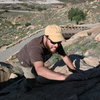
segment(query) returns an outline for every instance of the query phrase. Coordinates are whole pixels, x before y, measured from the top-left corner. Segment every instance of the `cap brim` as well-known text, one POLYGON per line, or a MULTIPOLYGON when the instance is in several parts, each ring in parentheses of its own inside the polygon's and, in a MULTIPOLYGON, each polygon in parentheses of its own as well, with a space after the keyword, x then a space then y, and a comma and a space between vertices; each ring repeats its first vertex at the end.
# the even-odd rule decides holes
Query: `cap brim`
POLYGON ((50 39, 54 42, 60 42, 64 40, 65 40, 63 36, 60 34, 58 35, 49 35, 49 39, 50 39))

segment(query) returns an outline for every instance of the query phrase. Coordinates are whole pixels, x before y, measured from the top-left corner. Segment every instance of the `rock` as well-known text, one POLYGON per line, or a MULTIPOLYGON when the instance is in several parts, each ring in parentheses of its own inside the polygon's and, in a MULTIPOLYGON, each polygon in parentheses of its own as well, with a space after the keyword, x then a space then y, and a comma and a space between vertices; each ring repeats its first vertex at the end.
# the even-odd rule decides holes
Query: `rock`
POLYGON ((95 38, 95 40, 100 41, 100 32, 95 38))
POLYGON ((92 48, 90 49, 88 49, 83 55, 86 57, 90 56, 95 57, 98 59, 100 59, 100 55, 99 57, 100 54, 99 49, 95 48, 97 49, 92 48))
POLYGON ((12 22, 13 25, 17 24, 17 22, 23 17, 21 16, 17 16, 17 18, 16 16, 12 22))
POLYGON ((84 31, 78 32, 77 34, 73 35, 70 39, 66 40, 67 41, 62 43, 63 45, 64 46, 68 46, 76 42, 81 38, 83 37, 87 37, 88 35, 88 31, 86 30, 84 31))
POLYGON ((9 78, 12 72, 13 72, 12 67, 13 69, 13 66, 9 64, 4 62, 0 62, 0 82, 3 82, 9 80, 9 78))
POLYGON ((20 64, 18 59, 17 59, 16 55, 12 55, 10 59, 6 61, 9 63, 13 66, 13 69, 14 73, 21 74, 19 75, 23 74, 23 72, 21 68, 21 64, 20 64))
POLYGON ((19 38, 19 36, 15 36, 14 38, 15 40, 19 38))
POLYGON ((62 66, 58 66, 53 70, 56 72, 57 72, 67 75, 71 74, 73 73, 69 71, 67 66, 66 65, 64 66, 60 67, 62 66))
POLYGON ((90 56, 84 58, 85 63, 86 63, 91 66, 95 67, 99 65, 99 61, 100 62, 98 58, 90 56))
POLYGON ((98 35, 99 33, 100 35, 100 24, 98 24, 98 25, 90 29, 88 32, 89 33, 93 33, 91 34, 92 36, 93 37, 94 37, 98 35))
POLYGON ((23 28, 23 26, 18 26, 17 29, 18 30, 23 28))
POLYGON ((80 59, 80 68, 78 68, 84 71, 88 70, 94 67, 90 66, 84 62, 83 58, 81 61, 80 59))
POLYGON ((90 49, 88 50, 84 53, 84 56, 90 56, 96 53, 95 52, 93 49, 90 49))
POLYGON ((94 8, 94 9, 98 7, 96 6, 91 7, 94 8))
POLYGON ((84 70, 82 71, 88 70, 92 68, 93 68, 93 67, 85 63, 83 59, 85 57, 81 55, 76 54, 78 55, 72 55, 72 58, 70 55, 70 58, 74 66, 78 69, 84 70))
POLYGON ((19 76, 17 74, 13 73, 12 72, 9 78, 10 79, 17 78, 19 76))
POLYGON ((34 29, 36 27, 34 25, 30 25, 26 28, 29 29, 34 29))

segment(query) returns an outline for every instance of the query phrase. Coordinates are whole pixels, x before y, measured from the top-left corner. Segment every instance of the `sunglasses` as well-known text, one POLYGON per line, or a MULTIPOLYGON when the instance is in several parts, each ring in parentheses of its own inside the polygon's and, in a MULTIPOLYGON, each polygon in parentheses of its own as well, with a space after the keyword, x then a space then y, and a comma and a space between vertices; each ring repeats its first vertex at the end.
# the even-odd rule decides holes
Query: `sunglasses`
POLYGON ((62 43, 60 42, 53 42, 52 40, 48 38, 52 44, 58 44, 58 45, 62 43))

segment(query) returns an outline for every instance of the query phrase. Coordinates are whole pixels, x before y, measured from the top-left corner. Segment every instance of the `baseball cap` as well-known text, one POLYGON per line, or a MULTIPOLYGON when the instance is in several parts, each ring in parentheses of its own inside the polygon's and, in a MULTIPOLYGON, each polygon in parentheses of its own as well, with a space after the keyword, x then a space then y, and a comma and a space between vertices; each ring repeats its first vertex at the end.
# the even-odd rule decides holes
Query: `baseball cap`
POLYGON ((45 30, 44 34, 48 36, 48 38, 54 42, 60 42, 64 40, 64 38, 61 32, 61 27, 57 25, 48 25, 45 29, 45 30))

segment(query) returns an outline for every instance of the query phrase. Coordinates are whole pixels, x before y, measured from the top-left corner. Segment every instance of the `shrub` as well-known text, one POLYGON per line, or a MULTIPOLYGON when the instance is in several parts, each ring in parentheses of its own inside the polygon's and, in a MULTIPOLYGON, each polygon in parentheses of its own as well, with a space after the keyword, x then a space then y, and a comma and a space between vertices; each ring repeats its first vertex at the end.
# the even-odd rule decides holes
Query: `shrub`
POLYGON ((36 9, 39 11, 46 10, 48 8, 44 7, 37 6, 36 9))
POLYGON ((79 21, 85 20, 87 15, 87 14, 83 12, 83 11, 78 8, 71 8, 68 13, 68 19, 70 19, 72 21, 76 21, 76 24, 79 24, 79 21))
POLYGON ((32 24, 27 22, 25 25, 27 27, 32 24))

